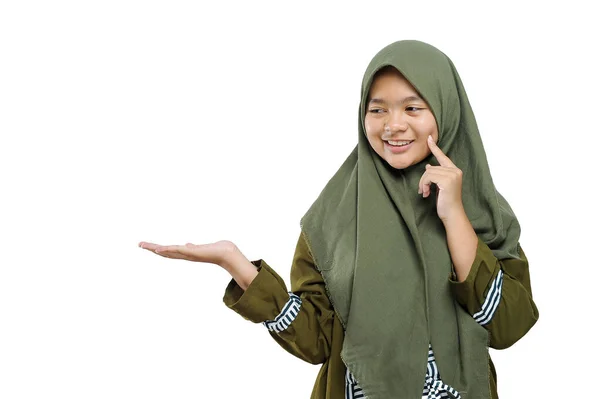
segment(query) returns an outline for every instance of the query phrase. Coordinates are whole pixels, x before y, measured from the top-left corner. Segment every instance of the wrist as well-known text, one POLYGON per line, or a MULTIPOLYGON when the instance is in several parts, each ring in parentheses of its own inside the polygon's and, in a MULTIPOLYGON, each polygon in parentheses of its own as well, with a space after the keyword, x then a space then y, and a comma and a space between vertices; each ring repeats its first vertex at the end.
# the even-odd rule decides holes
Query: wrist
POLYGON ((236 246, 232 246, 223 254, 222 259, 219 265, 224 269, 230 273, 235 270, 237 265, 244 263, 244 259, 247 263, 248 261, 241 251, 236 246))
POLYGON ((244 291, 249 287, 251 283, 258 274, 258 269, 253 263, 249 261, 241 251, 237 250, 229 254, 222 266, 232 277, 244 291))
POLYGON ((446 228, 459 224, 464 224, 465 220, 470 223, 463 206, 458 207, 458 206, 445 214, 444 217, 440 218, 442 222, 446 228))

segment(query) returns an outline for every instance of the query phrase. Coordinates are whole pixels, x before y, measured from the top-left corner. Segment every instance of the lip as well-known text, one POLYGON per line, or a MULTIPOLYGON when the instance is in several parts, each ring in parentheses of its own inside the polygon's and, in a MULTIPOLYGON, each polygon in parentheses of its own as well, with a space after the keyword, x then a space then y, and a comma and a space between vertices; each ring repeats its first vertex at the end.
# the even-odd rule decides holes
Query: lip
POLYGON ((387 150, 395 154, 405 152, 409 150, 414 142, 414 139, 410 144, 403 146, 394 146, 390 145, 387 141, 384 141, 384 145, 387 150))

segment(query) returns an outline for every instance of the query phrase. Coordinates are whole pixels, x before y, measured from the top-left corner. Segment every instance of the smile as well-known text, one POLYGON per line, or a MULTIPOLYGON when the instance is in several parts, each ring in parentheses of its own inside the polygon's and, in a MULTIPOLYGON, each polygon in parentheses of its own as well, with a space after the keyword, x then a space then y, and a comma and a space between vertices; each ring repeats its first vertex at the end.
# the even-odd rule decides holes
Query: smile
POLYGON ((410 144, 412 141, 413 140, 408 140, 396 141, 388 140, 387 143, 394 146, 402 146, 410 144))
POLYGON ((401 153, 406 151, 410 149, 414 140, 412 141, 384 141, 386 149, 393 153, 401 153))

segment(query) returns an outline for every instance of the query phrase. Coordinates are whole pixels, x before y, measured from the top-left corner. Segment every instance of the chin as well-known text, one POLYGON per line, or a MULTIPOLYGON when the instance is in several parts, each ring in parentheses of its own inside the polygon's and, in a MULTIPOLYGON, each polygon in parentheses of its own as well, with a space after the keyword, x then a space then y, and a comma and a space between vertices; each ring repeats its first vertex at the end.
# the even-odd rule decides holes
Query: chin
POLYGON ((397 161, 387 161, 390 166, 396 169, 400 170, 405 169, 412 165, 411 163, 404 162, 400 162, 396 160, 397 161))

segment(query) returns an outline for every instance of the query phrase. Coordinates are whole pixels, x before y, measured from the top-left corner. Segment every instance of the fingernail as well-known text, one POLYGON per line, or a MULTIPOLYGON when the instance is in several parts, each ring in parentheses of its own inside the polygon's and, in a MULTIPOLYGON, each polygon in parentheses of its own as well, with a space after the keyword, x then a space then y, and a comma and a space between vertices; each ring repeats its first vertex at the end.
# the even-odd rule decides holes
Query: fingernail
POLYGON ((429 141, 433 142, 433 139, 431 135, 429 135, 428 138, 429 141))

